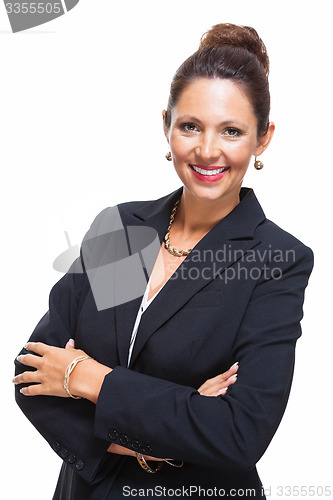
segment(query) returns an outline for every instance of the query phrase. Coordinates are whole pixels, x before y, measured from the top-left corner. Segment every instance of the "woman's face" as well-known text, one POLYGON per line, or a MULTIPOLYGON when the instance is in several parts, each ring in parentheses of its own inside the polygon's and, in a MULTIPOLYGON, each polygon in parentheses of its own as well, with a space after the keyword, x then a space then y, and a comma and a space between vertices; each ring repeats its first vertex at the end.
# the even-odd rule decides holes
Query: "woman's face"
POLYGON ((216 201, 220 199, 236 205, 239 201, 239 191, 250 161, 253 155, 259 156, 268 145, 274 130, 274 125, 270 124, 269 132, 258 141, 257 134, 257 120, 247 96, 238 85, 229 80, 200 78, 194 81, 186 87, 172 111, 170 128, 165 131, 176 171, 184 186, 197 198, 203 201, 216 201))

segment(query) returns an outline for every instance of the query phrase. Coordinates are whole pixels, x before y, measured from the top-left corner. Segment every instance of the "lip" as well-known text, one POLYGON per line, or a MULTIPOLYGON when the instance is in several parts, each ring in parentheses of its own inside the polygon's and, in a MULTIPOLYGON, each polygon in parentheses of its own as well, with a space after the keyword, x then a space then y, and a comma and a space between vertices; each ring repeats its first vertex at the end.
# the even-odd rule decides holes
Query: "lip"
POLYGON ((230 168, 231 167, 223 166, 209 166, 194 164, 189 164, 189 167, 191 171, 196 178, 202 182, 209 183, 215 182, 221 179, 229 172, 230 168), (206 170, 215 170, 221 168, 225 168, 228 169, 219 174, 213 175, 203 175, 197 172, 192 168, 193 166, 197 168, 200 168, 206 170))

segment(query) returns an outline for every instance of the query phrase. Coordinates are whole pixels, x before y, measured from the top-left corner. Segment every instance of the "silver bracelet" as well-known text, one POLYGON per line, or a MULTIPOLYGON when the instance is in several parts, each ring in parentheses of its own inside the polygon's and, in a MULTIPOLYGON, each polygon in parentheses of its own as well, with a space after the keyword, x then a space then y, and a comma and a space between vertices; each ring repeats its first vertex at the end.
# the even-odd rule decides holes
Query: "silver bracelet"
POLYGON ((73 398, 74 399, 83 399, 79 396, 76 396, 71 393, 69 389, 69 378, 76 366, 79 362, 89 359, 93 359, 89 356, 80 356, 76 358, 67 366, 65 373, 63 384, 64 389, 69 397, 73 398))

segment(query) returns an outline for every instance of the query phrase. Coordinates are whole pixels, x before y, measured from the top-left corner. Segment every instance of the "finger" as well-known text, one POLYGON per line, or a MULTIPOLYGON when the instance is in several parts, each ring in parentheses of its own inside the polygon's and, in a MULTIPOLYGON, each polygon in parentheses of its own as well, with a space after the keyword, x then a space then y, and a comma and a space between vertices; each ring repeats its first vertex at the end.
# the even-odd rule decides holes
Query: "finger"
POLYGON ((224 395, 229 386, 233 384, 237 381, 237 374, 234 374, 226 380, 220 381, 219 381, 217 376, 216 379, 215 379, 213 384, 206 385, 206 382, 199 390, 200 394, 208 396, 211 396, 224 395))
POLYGON ((35 385, 31 385, 20 389, 20 393, 25 396, 30 396, 43 395, 44 393, 42 389, 42 385, 41 384, 37 384, 35 385))
POLYGON ((212 386, 218 384, 220 384, 222 388, 222 385, 222 384, 226 383, 230 377, 234 375, 238 370, 239 366, 238 362, 237 362, 225 372, 222 373, 213 378, 206 381, 204 385, 212 386))
POLYGON ((227 381, 223 382, 223 387, 219 389, 217 393, 215 394, 216 396, 221 395, 225 395, 227 391, 229 386, 234 384, 237 380, 237 374, 235 374, 230 377, 229 378, 227 381))
POLYGON ((224 389, 220 384, 215 383, 213 386, 209 386, 205 385, 197 391, 202 395, 207 396, 216 396, 218 391, 224 389))
POLYGON ((223 395, 225 394, 227 390, 229 386, 233 385, 237 380, 237 374, 234 374, 225 381, 221 382, 223 383, 218 384, 218 392, 213 395, 219 395, 220 393, 223 395), (225 392, 223 392, 224 390, 225 392))
POLYGON ((40 364, 41 360, 41 358, 42 357, 31 354, 26 354, 28 355, 20 355, 16 357, 17 361, 24 365, 30 366, 36 368, 38 368, 40 364))
POLYGON ((49 346, 43 343, 39 342, 29 342, 24 346, 26 350, 34 352, 42 356, 46 353, 49 347, 49 346))
POLYGON ((237 362, 233 364, 228 371, 229 372, 231 372, 233 374, 237 372, 239 367, 239 362, 237 362))
POLYGON ((217 391, 223 389, 227 387, 236 381, 233 377, 236 373, 238 371, 239 363, 237 362, 231 366, 229 370, 212 378, 207 380, 197 389, 200 394, 205 395, 212 395, 217 396, 217 391))
POLYGON ((238 371, 239 365, 239 363, 237 362, 231 366, 227 371, 223 373, 218 376, 221 382, 227 380, 238 371))
POLYGON ((13 382, 16 386, 17 385, 25 383, 39 383, 40 381, 39 373, 36 371, 28 371, 22 373, 18 375, 13 378, 13 382))
POLYGON ((65 349, 71 349, 75 348, 75 341, 73 339, 69 339, 67 343, 66 344, 65 349))
POLYGON ((198 392, 203 395, 216 395, 216 391, 223 388, 227 387, 229 385, 227 381, 227 376, 225 375, 226 371, 224 374, 217 375, 217 376, 211 379, 209 379, 203 384, 199 387, 198 392))

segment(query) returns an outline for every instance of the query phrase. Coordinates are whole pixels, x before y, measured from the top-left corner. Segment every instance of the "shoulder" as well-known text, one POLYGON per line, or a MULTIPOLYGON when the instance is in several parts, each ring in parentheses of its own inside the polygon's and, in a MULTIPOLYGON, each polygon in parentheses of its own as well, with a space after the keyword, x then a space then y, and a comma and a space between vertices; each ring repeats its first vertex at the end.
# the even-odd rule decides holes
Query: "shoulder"
POLYGON ((231 221, 233 226, 237 226, 237 230, 241 235, 245 235, 249 238, 256 240, 258 247, 260 251, 269 252, 287 252, 289 249, 295 251, 295 257, 307 256, 310 260, 314 260, 312 251, 309 247, 296 237, 288 232, 266 217, 265 213, 254 193, 253 189, 249 188, 242 188, 240 193, 241 203, 235 208, 239 209, 234 211, 235 216, 231 221))
POLYGON ((171 213, 171 210, 175 202, 180 196, 182 191, 182 187, 173 192, 157 199, 134 201, 130 201, 122 203, 106 208, 99 213, 94 220, 91 226, 92 229, 100 234, 104 232, 106 227, 110 230, 110 228, 117 229, 123 228, 122 222, 123 220, 125 225, 134 215, 134 220, 138 217, 144 219, 153 215, 157 215, 164 212, 171 213))
POLYGON ((303 269, 309 276, 313 268, 314 262, 313 250, 293 235, 280 227, 269 219, 266 218, 257 228, 254 237, 260 241, 257 251, 268 257, 269 264, 273 266, 278 263, 280 268, 285 271, 293 269, 303 269))
POLYGON ((133 201, 125 202, 112 206, 107 207, 100 212, 93 220, 88 233, 90 237, 107 233, 113 231, 120 230, 124 228, 122 220, 123 213, 133 213, 139 210, 151 202, 153 200, 146 200, 144 201, 133 201))
POLYGON ((131 201, 120 203, 116 205, 107 207, 100 212, 94 219, 93 223, 102 221, 104 219, 110 218, 114 213, 117 209, 120 213, 124 212, 133 213, 147 205, 156 200, 142 200, 140 201, 131 201))
POLYGON ((279 248, 283 249, 294 248, 296 247, 303 250, 306 253, 312 253, 311 247, 309 247, 295 236, 285 230, 269 219, 265 218, 265 220, 258 226, 256 230, 255 237, 261 240, 262 242, 272 246, 272 248, 279 248))

